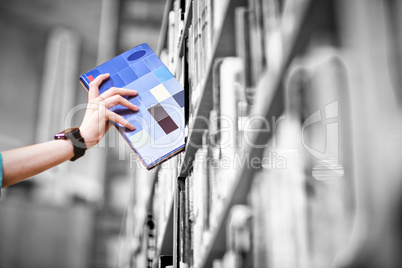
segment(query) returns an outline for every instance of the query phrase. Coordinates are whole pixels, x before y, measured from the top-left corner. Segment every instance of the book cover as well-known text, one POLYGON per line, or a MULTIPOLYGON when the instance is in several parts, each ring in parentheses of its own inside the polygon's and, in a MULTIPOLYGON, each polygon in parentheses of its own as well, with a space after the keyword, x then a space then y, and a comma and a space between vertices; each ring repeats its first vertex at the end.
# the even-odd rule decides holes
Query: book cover
POLYGON ((184 131, 184 89, 167 68, 148 45, 144 43, 121 54, 79 77, 81 83, 88 91, 90 82, 94 80, 99 74, 110 73, 110 78, 101 85, 99 89, 100 94, 113 87, 119 87, 132 89, 138 91, 138 95, 134 97, 129 97, 128 100, 138 107, 140 111, 136 112, 120 105, 115 106, 109 109, 122 116, 137 128, 133 131, 125 128, 119 124, 114 124, 122 136, 148 170, 163 162, 183 150, 185 146, 184 131))

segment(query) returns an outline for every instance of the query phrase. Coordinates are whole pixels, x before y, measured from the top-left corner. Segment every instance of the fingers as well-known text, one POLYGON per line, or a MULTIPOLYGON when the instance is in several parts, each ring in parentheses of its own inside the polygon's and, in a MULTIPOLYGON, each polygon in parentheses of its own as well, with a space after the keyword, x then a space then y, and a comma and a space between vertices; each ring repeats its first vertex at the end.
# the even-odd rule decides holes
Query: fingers
POLYGON ((102 93, 100 97, 105 100, 106 99, 116 95, 127 96, 135 96, 138 94, 136 90, 129 89, 125 88, 119 88, 113 87, 111 88, 103 93, 102 93))
POLYGON ((110 77, 110 74, 102 74, 98 76, 90 83, 89 88, 89 99, 90 101, 94 99, 99 96, 99 87, 104 80, 110 77))
POLYGON ((106 115, 107 119, 120 124, 127 128, 132 129, 130 130, 135 130, 135 127, 128 121, 121 116, 115 113, 108 110, 106 110, 106 115))
POLYGON ((138 107, 133 104, 126 99, 119 95, 115 95, 111 97, 106 99, 105 100, 105 104, 108 109, 119 104, 128 108, 134 111, 138 111, 139 110, 138 107))

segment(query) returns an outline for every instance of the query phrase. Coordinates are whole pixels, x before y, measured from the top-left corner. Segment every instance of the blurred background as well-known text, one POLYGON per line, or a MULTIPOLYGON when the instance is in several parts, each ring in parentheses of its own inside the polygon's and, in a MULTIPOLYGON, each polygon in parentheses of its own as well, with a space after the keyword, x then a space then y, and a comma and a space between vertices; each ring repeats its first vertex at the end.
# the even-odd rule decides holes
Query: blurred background
MULTIPOLYGON (((157 45, 165 4, 163 0, 3 0, 0 3, 0 57, 1 61, 0 70, 0 151, 6 150, 52 139, 53 134, 71 126, 79 126, 84 113, 81 108, 66 124, 65 118, 71 108, 87 101, 86 92, 79 83, 78 76, 122 52, 146 41, 155 51, 157 45)), ((117 262, 117 251, 122 221, 130 192, 130 164, 129 151, 122 142, 123 150, 118 150, 120 138, 113 128, 99 147, 87 152, 87 156, 73 164, 67 163, 26 181, 2 190, 0 213, 0 253, 1 267, 115 267, 117 262)))
POLYGON ((68 162, 26 181, 2 190, 0 206, 0 267, 12 268, 41 267, 81 268, 132 267, 158 267, 161 257, 170 257, 177 267, 346 268, 398 268, 402 266, 402 198, 401 150, 402 146, 402 26, 402 0, 72 0, 0 0, 0 151, 51 140, 54 134, 66 128, 80 125, 88 95, 78 81, 80 75, 126 50, 146 42, 168 62, 168 67, 186 89, 188 145, 185 152, 171 160, 172 166, 149 172, 139 167, 136 159, 113 128, 100 144, 75 163, 68 162), (273 120, 272 132, 257 122, 252 137, 253 145, 240 146, 247 128, 235 123, 236 148, 220 148, 218 134, 222 128, 216 118, 209 124, 199 122, 199 118, 213 118, 225 112, 236 122, 244 122, 253 116, 273 120), (215 167, 208 162, 233 153, 233 149, 240 155, 260 158, 278 155, 288 159, 288 168, 242 166, 229 169, 215 167), (198 157, 205 166, 193 165, 198 157))

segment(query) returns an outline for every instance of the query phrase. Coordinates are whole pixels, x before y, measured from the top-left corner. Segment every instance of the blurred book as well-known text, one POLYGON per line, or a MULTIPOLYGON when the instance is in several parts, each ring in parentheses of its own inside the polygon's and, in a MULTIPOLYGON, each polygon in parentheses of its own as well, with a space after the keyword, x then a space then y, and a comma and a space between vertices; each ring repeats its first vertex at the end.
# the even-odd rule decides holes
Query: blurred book
POLYGON ((243 205, 236 205, 231 208, 228 220, 227 230, 227 248, 229 252, 233 252, 234 266, 230 266, 226 265, 226 267, 232 267, 239 268, 246 267, 253 268, 253 251, 252 247, 253 235, 253 216, 250 207, 243 205))
POLYGON ((172 267, 173 263, 173 256, 166 256, 164 255, 159 257, 159 263, 158 268, 165 268, 172 267))

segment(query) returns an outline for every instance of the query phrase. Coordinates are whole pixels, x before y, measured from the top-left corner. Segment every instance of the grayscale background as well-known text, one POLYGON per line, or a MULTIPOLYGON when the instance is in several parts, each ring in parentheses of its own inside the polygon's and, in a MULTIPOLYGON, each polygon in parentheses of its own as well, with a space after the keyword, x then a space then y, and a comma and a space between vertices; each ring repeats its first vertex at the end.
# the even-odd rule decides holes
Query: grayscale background
MULTIPOLYGON (((69 127, 79 126, 84 113, 81 109, 66 123, 66 116, 73 106, 86 103, 86 92, 79 83, 78 76, 120 53, 144 42, 156 50, 165 4, 164 0, 0 0, 0 151, 7 150, 53 139, 54 133, 69 127)), ((68 268, 85 267, 116 267, 118 260, 117 254, 123 219, 129 195, 131 173, 128 155, 129 151, 123 143, 123 149, 127 151, 119 154, 118 145, 122 140, 113 128, 99 147, 89 150, 86 156, 75 163, 66 163, 38 176, 3 190, 0 205, 0 267, 64 267, 68 268)))

